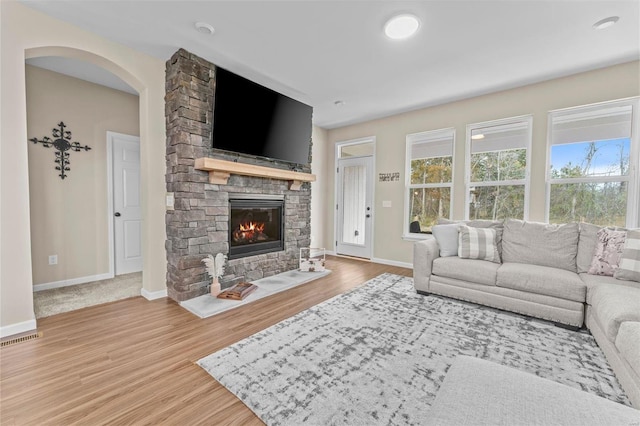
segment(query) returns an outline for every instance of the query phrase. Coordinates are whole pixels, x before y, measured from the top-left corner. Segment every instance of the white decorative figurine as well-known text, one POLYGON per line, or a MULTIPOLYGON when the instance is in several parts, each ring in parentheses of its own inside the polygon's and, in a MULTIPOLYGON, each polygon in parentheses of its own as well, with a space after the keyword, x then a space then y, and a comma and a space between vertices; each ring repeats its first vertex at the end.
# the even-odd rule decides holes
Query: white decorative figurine
POLYGON ((224 269, 225 263, 227 259, 226 255, 219 253, 214 258, 210 253, 206 258, 202 259, 202 262, 205 263, 207 273, 212 278, 211 291, 211 295, 215 297, 221 292, 221 287, 219 282, 219 278, 224 274, 224 269))

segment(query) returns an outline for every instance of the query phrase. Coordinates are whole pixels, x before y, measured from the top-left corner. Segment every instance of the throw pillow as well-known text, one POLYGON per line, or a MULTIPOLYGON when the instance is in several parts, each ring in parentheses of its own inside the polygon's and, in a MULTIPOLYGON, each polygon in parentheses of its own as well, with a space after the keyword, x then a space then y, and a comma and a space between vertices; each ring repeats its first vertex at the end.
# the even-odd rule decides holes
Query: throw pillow
POLYGON ((635 281, 640 281, 640 229, 628 230, 618 269, 614 273, 614 278, 622 280, 635 281))
POLYGON ((497 249, 497 231, 492 228, 476 228, 460 225, 459 230, 458 255, 461 258, 476 259, 489 261, 497 263, 501 263, 500 256, 497 249))
POLYGON ((626 231, 619 231, 603 228, 597 232, 597 243, 591 264, 588 273, 594 275, 598 275, 613 276, 620 263, 620 259, 625 242, 626 231))
POLYGON ((436 225, 432 226, 432 233, 438 243, 441 257, 458 256, 458 224, 448 224, 446 225, 436 225))
POLYGON ((494 221, 490 220, 473 220, 461 221, 463 220, 456 221, 443 218, 438 218, 437 224, 453 224, 464 225, 475 228, 492 228, 496 230, 497 234, 497 243, 498 253, 502 259, 502 238, 504 222, 503 220, 498 220, 494 221))

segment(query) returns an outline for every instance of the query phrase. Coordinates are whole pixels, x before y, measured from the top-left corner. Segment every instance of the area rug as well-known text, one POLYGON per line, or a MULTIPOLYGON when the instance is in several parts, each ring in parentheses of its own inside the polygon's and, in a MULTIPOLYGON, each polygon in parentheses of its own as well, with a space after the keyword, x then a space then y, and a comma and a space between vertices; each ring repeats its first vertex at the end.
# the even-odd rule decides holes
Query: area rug
POLYGON ((335 297, 198 361, 199 365, 243 402, 268 425, 388 425, 420 424, 428 419, 430 406, 448 369, 458 355, 478 357, 525 371, 628 405, 628 401, 592 336, 587 331, 575 332, 563 329, 543 321, 442 297, 416 295, 411 278, 384 274, 347 293, 335 297))

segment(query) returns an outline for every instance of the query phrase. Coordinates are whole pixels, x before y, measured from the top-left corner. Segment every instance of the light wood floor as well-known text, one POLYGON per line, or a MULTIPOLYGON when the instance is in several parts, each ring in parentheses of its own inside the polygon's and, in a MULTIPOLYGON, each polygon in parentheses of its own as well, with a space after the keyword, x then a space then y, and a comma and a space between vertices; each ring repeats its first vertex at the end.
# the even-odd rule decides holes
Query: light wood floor
POLYGON ((151 302, 139 297, 87 308, 38 320, 38 330, 44 333, 44 337, 0 349, 0 422, 3 426, 14 425, 124 424, 183 425, 201 424, 214 425, 258 425, 263 424, 250 410, 195 363, 199 359, 385 272, 410 276, 412 270, 343 258, 327 257, 327 267, 334 272, 317 280, 207 319, 199 319, 170 300, 162 299, 151 302))

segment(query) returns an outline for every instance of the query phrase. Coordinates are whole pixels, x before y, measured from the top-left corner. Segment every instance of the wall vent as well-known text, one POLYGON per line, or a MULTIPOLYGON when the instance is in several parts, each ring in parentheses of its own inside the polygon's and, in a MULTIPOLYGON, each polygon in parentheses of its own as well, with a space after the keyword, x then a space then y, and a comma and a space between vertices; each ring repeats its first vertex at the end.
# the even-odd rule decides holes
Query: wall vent
POLYGON ((0 347, 2 348, 19 343, 20 343, 32 340, 43 336, 43 332, 38 332, 15 338, 0 342, 0 347))

